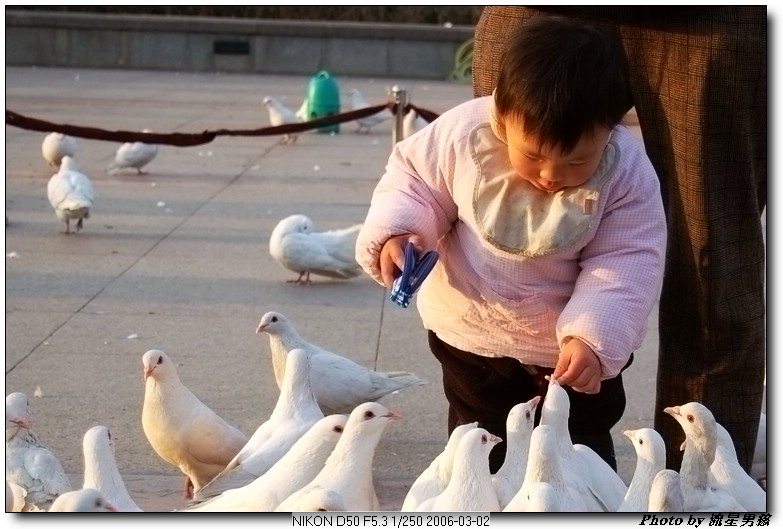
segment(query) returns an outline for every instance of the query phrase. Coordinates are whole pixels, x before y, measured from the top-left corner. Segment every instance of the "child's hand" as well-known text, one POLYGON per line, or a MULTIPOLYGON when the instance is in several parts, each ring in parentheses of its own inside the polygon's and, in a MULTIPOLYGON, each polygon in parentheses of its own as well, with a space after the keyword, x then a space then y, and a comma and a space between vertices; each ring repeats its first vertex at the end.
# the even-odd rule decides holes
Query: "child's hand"
POLYGON ((600 390, 601 372, 601 366, 598 357, 590 347, 578 338, 573 338, 564 345, 559 355, 558 363, 552 375, 562 385, 569 385, 576 391, 595 395, 600 390))
POLYGON ((420 252, 420 240, 418 236, 413 234, 405 234, 389 238, 384 244, 381 250, 379 258, 379 265, 383 282, 386 288, 391 288, 396 277, 400 275, 405 262, 405 248, 409 240, 420 252))

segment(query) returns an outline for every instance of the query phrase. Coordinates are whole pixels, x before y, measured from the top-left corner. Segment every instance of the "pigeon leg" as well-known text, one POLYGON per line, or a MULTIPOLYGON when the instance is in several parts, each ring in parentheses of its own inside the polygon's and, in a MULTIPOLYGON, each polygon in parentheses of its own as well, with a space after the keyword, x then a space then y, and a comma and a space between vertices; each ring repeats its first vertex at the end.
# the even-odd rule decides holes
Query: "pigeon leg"
POLYGON ((64 232, 60 232, 66 234, 70 234, 70 230, 69 219, 68 219, 64 222, 66 222, 66 228, 64 232))
POLYGON ((77 223, 75 228, 76 232, 80 231, 83 227, 83 218, 80 218, 77 223))
POLYGON ((302 277, 304 276, 306 272, 304 271, 300 273, 297 279, 293 279, 285 281, 288 283, 293 283, 300 284, 302 281, 302 277))
POLYGON ((187 476, 185 476, 183 492, 183 498, 187 500, 188 499, 192 499, 194 494, 194 486, 192 480, 187 476))

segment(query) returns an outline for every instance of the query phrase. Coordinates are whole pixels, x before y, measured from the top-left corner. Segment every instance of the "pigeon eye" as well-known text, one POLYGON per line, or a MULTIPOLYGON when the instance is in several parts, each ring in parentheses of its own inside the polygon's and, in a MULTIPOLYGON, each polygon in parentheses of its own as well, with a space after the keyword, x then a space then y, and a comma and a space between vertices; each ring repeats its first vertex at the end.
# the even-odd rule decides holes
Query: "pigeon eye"
POLYGON ((529 412, 528 410, 525 414, 525 418, 528 420, 530 420, 531 416, 530 410, 529 412))
POLYGON ((365 412, 364 416, 366 419, 370 419, 376 416, 375 415, 372 411, 368 411, 366 412, 365 412))
POLYGON ((641 445, 645 444, 643 443, 645 442, 641 439, 639 439, 638 443, 641 445))
POLYGON ((327 509, 323 508, 319 508, 318 507, 317 512, 327 512, 327 509))
POLYGON ((163 358, 162 357, 158 357, 157 363, 158 365, 162 364, 163 360, 163 358))
POLYGON ((688 414, 687 416, 687 420, 692 423, 693 422, 696 420, 692 414, 688 414))
POLYGON ((278 320, 279 319, 275 316, 271 318, 272 323, 273 322, 277 322, 278 320))
POLYGON ((334 432, 341 433, 344 431, 342 426, 335 426, 333 430, 334 432))
POLYGON ((488 439, 486 435, 482 435, 481 438, 481 442, 482 444, 486 444, 488 441, 488 439))

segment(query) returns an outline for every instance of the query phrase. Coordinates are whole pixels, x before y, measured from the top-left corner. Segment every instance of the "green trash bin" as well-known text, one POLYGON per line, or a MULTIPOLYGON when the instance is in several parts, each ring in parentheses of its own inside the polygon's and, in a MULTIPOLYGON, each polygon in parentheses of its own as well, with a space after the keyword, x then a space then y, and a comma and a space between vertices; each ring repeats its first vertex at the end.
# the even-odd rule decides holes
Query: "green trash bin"
MULTIPOLYGON (((332 115, 336 115, 340 113, 340 92, 338 84, 335 79, 331 77, 327 71, 320 71, 311 78, 308 89, 308 115, 310 120, 321 118, 332 115)), ((318 128, 318 132, 339 133, 339 124, 336 124, 318 128)))

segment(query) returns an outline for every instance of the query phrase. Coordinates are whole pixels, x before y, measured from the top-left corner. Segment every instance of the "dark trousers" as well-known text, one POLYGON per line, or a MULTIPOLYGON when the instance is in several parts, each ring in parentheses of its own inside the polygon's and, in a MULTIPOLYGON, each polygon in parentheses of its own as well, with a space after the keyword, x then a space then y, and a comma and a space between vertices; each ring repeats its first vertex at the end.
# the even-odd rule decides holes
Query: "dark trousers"
MULTIPOLYGON (((442 366, 444 392, 449 403, 448 426, 449 435, 457 425, 478 421, 481 427, 505 440, 495 446, 490 455, 490 470, 494 473, 500 468, 504 460, 506 447, 506 422, 509 411, 518 403, 525 402, 538 395, 544 398, 549 384, 544 377, 552 373, 554 369, 535 366, 525 366, 515 359, 508 357, 489 358, 460 350, 441 341, 434 332, 428 331, 429 347, 442 366)), ((626 402, 622 376, 602 381, 600 393, 593 395, 576 392, 564 385, 570 400, 569 430, 573 443, 583 444, 591 448, 603 458, 613 469, 617 470, 614 446, 610 431, 624 413, 626 402)), ((541 402, 536 412, 535 424, 539 423, 541 402)), ((632 358, 624 368, 631 364, 632 358)))
POLYGON ((520 6, 486 6, 476 27, 473 60, 474 95, 489 95, 495 86, 500 57, 512 31, 543 10, 591 20, 614 27, 628 54, 634 102, 646 150, 661 180, 668 228, 668 243, 659 314, 660 343, 653 424, 666 441, 667 467, 679 470, 684 430, 663 408, 698 401, 705 405, 731 434, 741 466, 749 471, 753 457, 763 396, 765 367, 765 251, 759 217, 767 202, 767 7, 751 6, 546 6, 539 9, 520 6))

